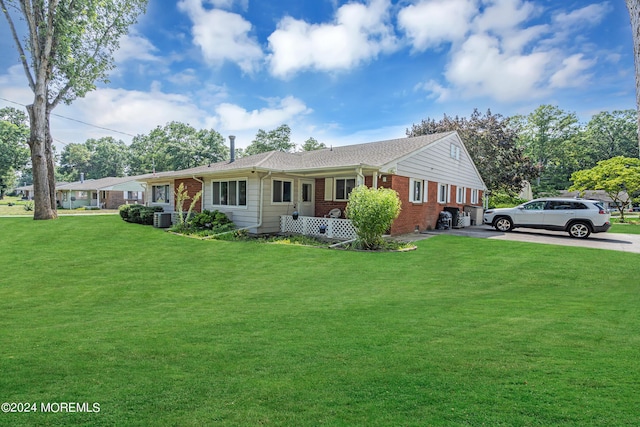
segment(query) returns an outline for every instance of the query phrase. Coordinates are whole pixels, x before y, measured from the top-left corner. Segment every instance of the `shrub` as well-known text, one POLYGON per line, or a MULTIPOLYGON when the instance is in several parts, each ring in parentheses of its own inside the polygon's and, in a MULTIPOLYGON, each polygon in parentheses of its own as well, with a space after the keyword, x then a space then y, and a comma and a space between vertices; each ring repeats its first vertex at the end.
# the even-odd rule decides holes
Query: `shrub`
POLYGON ((205 209, 202 212, 195 215, 188 221, 189 226, 198 229, 208 229, 210 230, 233 222, 225 214, 216 210, 210 211, 205 209))
POLYGON ((527 200, 505 193, 496 192, 492 194, 489 198, 489 208, 513 207, 521 204, 527 202, 527 200))
POLYGON ((25 211, 33 211, 34 209, 34 202, 32 201, 27 201, 24 205, 23 207, 25 211))
POLYGON ((154 212, 163 212, 163 208, 158 206, 147 207, 147 206, 138 204, 134 205, 121 205, 119 208, 119 214, 124 221, 146 225, 153 225, 154 217, 154 212))
POLYGON ((358 244, 364 249, 376 249, 383 244, 382 236, 391 226, 394 220, 398 217, 401 207, 401 203, 396 190, 381 188, 375 189, 364 186, 359 186, 350 193, 349 200, 346 211, 346 215, 352 222, 356 229, 358 237, 358 244))

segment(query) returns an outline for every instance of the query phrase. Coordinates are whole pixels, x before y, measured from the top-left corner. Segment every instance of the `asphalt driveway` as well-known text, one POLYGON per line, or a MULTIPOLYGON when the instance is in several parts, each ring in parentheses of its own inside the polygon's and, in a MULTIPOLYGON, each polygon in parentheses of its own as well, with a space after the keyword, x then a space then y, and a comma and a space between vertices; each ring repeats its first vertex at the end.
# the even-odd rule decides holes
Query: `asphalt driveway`
POLYGON ((556 245, 583 247, 599 249, 613 250, 636 253, 640 253, 640 235, 612 233, 602 233, 592 234, 588 239, 577 239, 569 237, 567 233, 533 229, 518 228, 510 232, 500 232, 489 226, 473 226, 459 229, 427 231, 419 235, 426 237, 432 235, 445 234, 501 240, 507 240, 556 245))

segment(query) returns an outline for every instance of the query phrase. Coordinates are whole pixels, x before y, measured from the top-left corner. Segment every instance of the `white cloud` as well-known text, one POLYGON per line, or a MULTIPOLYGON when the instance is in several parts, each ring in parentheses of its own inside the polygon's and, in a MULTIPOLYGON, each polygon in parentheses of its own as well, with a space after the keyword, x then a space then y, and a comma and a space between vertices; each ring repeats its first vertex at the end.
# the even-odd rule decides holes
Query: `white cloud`
POLYGON ((533 3, 520 0, 484 0, 486 6, 483 12, 476 17, 474 21, 475 32, 495 32, 499 34, 505 31, 509 32, 523 24, 537 13, 537 9, 533 3))
POLYGON ((485 97, 505 102, 539 98, 555 88, 575 87, 588 81, 589 77, 588 70, 597 63, 579 51, 583 46, 574 42, 577 30, 600 23, 610 8, 608 3, 595 4, 578 9, 546 16, 548 23, 540 22, 545 10, 532 2, 521 0, 422 0, 418 3, 406 7, 399 12, 399 25, 406 33, 415 50, 438 48, 445 42, 451 43, 443 81, 430 80, 415 86, 440 101, 445 101, 455 96, 466 98, 485 97), (457 14, 452 12, 455 3, 459 7, 457 14))
POLYGON ((433 79, 426 82, 418 84, 415 89, 419 89, 424 90, 430 93, 429 97, 435 99, 440 102, 445 102, 449 100, 451 96, 451 90, 443 86, 433 79))
MULTIPOLYGON (((61 115, 88 122, 94 125, 133 135, 147 133, 157 126, 162 126, 171 121, 177 121, 191 124, 198 128, 204 119, 205 114, 194 104, 189 96, 177 94, 163 93, 156 84, 152 84, 152 90, 148 92, 119 89, 98 89, 90 93, 84 98, 78 99, 70 106, 61 106, 55 111, 61 115)), ((131 136, 111 132, 84 125, 73 124, 69 130, 70 123, 58 120, 59 124, 63 126, 64 133, 57 136, 66 142, 83 142, 88 138, 98 138, 102 136, 109 135, 127 142, 131 140, 131 136)), ((55 137, 56 132, 52 129, 55 137)))
POLYGON ((271 52, 269 59, 272 74, 278 77, 284 78, 303 70, 333 71, 350 69, 377 56, 380 52, 391 52, 397 48, 393 27, 388 23, 389 17, 388 10, 390 6, 389 0, 371 0, 368 4, 350 3, 342 6, 337 10, 333 23, 312 24, 290 17, 283 18, 278 24, 278 28, 268 38, 271 52))
POLYGON ((147 61, 160 61, 159 57, 155 55, 158 50, 149 40, 139 35, 131 33, 121 38, 120 43, 120 47, 114 54, 114 59, 116 63, 122 63, 128 60, 147 61))
POLYGON ((478 5, 476 0, 424 0, 402 9, 398 14, 398 25, 407 35, 415 49, 420 51, 436 47, 444 43, 459 41, 463 39, 469 30, 471 19, 477 11, 478 5))
POLYGON ((551 76, 550 81, 550 86, 554 88, 579 87, 588 82, 590 76, 583 73, 586 70, 590 69, 596 62, 593 60, 585 60, 583 54, 576 54, 562 60, 562 67, 551 76))
POLYGON ((178 4, 179 9, 187 13, 193 23, 192 32, 194 43, 200 47, 206 61, 213 66, 220 66, 226 61, 235 62, 245 73, 251 73, 257 70, 263 58, 263 52, 257 41, 249 35, 253 25, 240 15, 218 9, 205 9, 201 0, 181 0, 178 4))
POLYGON ((515 101, 523 97, 533 97, 540 96, 545 70, 552 60, 550 53, 540 52, 518 55, 508 55, 501 52, 499 39, 485 35, 473 35, 462 45, 461 49, 455 52, 445 74, 448 80, 463 97, 474 97, 489 96, 501 101, 515 101))
MULTIPOLYGON (((0 96, 14 102, 25 104, 29 104, 33 102, 34 96, 28 85, 27 79, 22 65, 19 64, 9 67, 6 74, 0 74, 0 96)), ((9 106, 19 109, 24 108, 14 104, 10 104, 9 106)))
POLYGON ((557 14, 554 18, 554 22, 561 27, 578 27, 595 25, 600 23, 604 17, 610 10, 611 8, 608 2, 602 3, 595 3, 573 11, 566 13, 565 12, 557 14))
POLYGON ((288 97, 270 102, 269 107, 258 110, 249 111, 235 104, 225 103, 219 105, 215 110, 219 122, 222 128, 230 131, 254 129, 268 129, 275 128, 281 124, 290 122, 298 116, 309 113, 312 111, 300 100, 289 95, 288 97))
POLYGON ((231 10, 235 4, 238 4, 242 10, 247 10, 248 6, 248 0, 209 0, 209 4, 210 3, 216 8, 231 10))

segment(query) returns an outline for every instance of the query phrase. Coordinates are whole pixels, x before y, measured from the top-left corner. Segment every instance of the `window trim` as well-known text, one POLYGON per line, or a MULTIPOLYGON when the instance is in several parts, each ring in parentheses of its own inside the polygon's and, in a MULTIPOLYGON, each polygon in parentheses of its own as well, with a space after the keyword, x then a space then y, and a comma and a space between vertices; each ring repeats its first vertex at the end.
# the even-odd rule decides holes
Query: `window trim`
POLYGON ((442 183, 438 183, 438 189, 437 202, 441 204, 445 204, 450 202, 450 185, 448 184, 442 183), (444 188, 444 192, 440 191, 444 188), (444 196, 444 198, 442 197, 440 196, 444 196))
POLYGON ((458 204, 462 204, 466 203, 466 188, 461 186, 457 186, 456 189, 456 203, 458 204))
POLYGON ((249 186, 248 182, 248 178, 244 177, 239 178, 219 179, 213 179, 210 181, 211 195, 211 206, 216 208, 235 209, 246 209, 248 205, 248 190, 249 186), (236 182, 236 202, 239 203, 240 199, 240 185, 237 183, 245 181, 245 205, 237 204, 232 205, 230 204, 214 204, 214 183, 219 183, 226 182, 228 187, 228 182, 236 182))
POLYGON ((410 178, 409 183, 409 202, 418 204, 422 203, 426 200, 425 193, 426 185, 426 181, 424 180, 414 178, 410 178), (420 182, 420 197, 417 199, 415 199, 415 184, 420 182))
POLYGON ((353 176, 349 177, 335 177, 333 180, 333 191, 334 189, 333 197, 333 201, 345 202, 349 200, 350 191, 346 196, 344 199, 341 199, 337 198, 338 191, 337 190, 338 181, 343 180, 345 181, 345 192, 346 194, 347 184, 347 180, 352 180, 354 181, 354 185, 352 189, 352 190, 356 188, 357 184, 357 177, 353 176))
POLYGON ((454 159, 459 161, 460 159, 461 147, 456 144, 452 143, 451 142, 450 151, 450 157, 454 159))
POLYGON ((153 184, 152 187, 151 203, 155 204, 164 205, 170 205, 171 203, 171 184, 169 183, 161 183, 157 184, 153 184), (161 202, 156 200, 156 193, 155 188, 158 187, 165 187, 167 188, 166 195, 166 199, 168 199, 164 202, 161 202))
MULTIPOLYGON (((285 178, 272 178, 271 183, 271 205, 290 205, 295 203, 294 198, 295 190, 294 192, 295 187, 293 179, 285 178), (274 187, 276 181, 283 183, 287 182, 291 184, 290 199, 289 201, 274 201, 274 194, 275 196, 274 187)), ((282 185, 281 190, 281 199, 284 199, 284 185, 282 185)))
POLYGON ((477 189, 471 189, 471 204, 474 205, 478 204, 479 202, 479 190, 477 189))
POLYGON ((299 196, 299 201, 304 204, 309 205, 313 203, 314 201, 314 183, 311 181, 300 181, 299 196), (310 188, 309 197, 310 199, 306 201, 304 199, 304 186, 309 186, 310 188))

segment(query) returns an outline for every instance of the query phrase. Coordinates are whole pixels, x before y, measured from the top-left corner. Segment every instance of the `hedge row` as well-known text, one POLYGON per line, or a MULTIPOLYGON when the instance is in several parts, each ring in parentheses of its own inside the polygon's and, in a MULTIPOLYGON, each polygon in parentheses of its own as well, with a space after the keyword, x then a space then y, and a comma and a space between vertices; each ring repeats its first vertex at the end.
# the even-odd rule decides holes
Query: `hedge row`
POLYGON ((153 225, 154 221, 154 213, 159 212, 163 212, 163 208, 158 206, 149 207, 138 204, 132 205, 123 205, 119 207, 119 214, 124 221, 146 225, 153 225))

